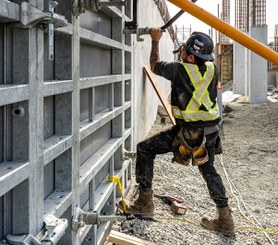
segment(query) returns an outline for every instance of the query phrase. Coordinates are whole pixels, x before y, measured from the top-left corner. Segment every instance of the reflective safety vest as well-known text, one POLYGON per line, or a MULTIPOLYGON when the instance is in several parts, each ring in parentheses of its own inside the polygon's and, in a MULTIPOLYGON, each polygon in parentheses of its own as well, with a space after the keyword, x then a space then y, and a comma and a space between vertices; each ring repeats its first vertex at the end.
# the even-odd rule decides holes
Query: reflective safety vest
POLYGON ((197 65, 193 64, 183 63, 184 66, 195 89, 193 93, 192 97, 187 106, 185 110, 181 110, 176 106, 172 106, 173 116, 178 119, 183 119, 187 122, 206 121, 211 121, 215 120, 220 117, 219 111, 218 104, 211 101, 209 95, 208 88, 214 77, 215 68, 212 62, 206 62, 207 69, 203 76, 200 72, 197 65), (201 105, 207 109, 205 110, 200 110, 201 105))

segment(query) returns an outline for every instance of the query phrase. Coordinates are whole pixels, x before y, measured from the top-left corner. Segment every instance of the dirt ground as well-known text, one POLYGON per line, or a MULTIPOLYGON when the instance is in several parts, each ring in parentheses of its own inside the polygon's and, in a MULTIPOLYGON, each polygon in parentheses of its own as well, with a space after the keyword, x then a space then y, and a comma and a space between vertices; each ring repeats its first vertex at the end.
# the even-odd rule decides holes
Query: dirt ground
MULTIPOLYGON (((202 244, 227 245, 257 245, 278 244, 278 186, 277 182, 278 174, 278 103, 267 103, 258 105, 242 104, 233 102, 226 105, 224 113, 224 134, 222 138, 223 154, 216 157, 215 165, 224 182, 236 227, 236 236, 231 238, 226 237, 219 233, 202 228, 198 223, 204 215, 212 217, 216 214, 214 205, 209 196, 205 183, 196 167, 190 166, 184 166, 170 162, 173 156, 171 153, 157 156, 155 160, 154 186, 154 193, 161 194, 166 194, 177 197, 183 200, 187 210, 184 215, 174 215, 167 204, 163 203, 160 199, 154 198, 156 207, 155 214, 156 221, 149 221, 136 219, 118 224, 117 229, 124 233, 162 245, 198 245, 202 244)), ((171 126, 168 122, 162 124, 159 115, 151 131, 150 135, 171 126)))

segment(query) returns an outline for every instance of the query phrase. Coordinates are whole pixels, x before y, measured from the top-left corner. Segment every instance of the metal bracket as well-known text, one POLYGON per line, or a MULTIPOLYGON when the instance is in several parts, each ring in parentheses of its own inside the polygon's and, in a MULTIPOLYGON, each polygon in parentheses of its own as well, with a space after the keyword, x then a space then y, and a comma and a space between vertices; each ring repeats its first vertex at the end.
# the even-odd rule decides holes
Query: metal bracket
POLYGON ((78 209, 76 215, 73 217, 72 222, 72 230, 75 232, 79 231, 78 230, 86 225, 98 225, 102 222, 115 221, 123 221, 127 219, 127 217, 126 216, 112 215, 101 215, 100 213, 96 212, 86 212, 79 208, 78 209))
MULTIPOLYGON (((150 34, 150 28, 146 27, 142 28, 137 28, 137 25, 135 21, 130 21, 132 22, 125 22, 125 26, 124 31, 125 34, 136 34, 138 43, 140 41, 144 41, 144 39, 140 37, 143 35, 150 34)), ((168 22, 161 27, 161 29, 164 33, 165 32, 167 28, 173 24, 184 12, 184 10, 180 10, 176 15, 171 18, 168 22)), ((194 3, 198 1, 196 0, 192 0, 190 1, 194 3)))
POLYGON ((38 241, 35 237, 30 234, 26 235, 19 235, 17 236, 9 234, 6 237, 6 239, 9 244, 18 245, 54 245, 58 243, 58 242, 65 233, 65 231, 68 226, 68 221, 65 219, 59 219, 54 216, 54 215, 50 214, 46 214, 45 216, 44 214, 44 220, 46 232, 42 240, 38 241))
POLYGON ((44 214, 44 221, 46 230, 46 234, 44 238, 42 240, 42 244, 46 244, 53 245, 58 243, 58 242, 62 237, 65 233, 66 228, 68 227, 68 223, 67 219, 59 219, 54 216, 55 215, 50 214, 46 214, 45 216, 44 214))
MULTIPOLYGON (((53 22, 49 22, 48 27, 48 33, 49 51, 49 60, 54 60, 54 26, 53 22)), ((55 1, 50 0, 49 3, 49 12, 53 15, 54 13, 54 8, 59 4, 55 1)))
POLYGON ((127 160, 131 159, 134 160, 136 158, 137 154, 136 152, 128 151, 124 149, 123 152, 123 158, 122 156, 123 160, 127 160))
POLYGON ((8 234, 6 237, 8 244, 17 245, 31 245, 29 244, 36 245, 41 245, 41 242, 40 242, 34 237, 30 234, 26 235, 19 235, 15 236, 15 235, 8 234))
POLYGON ((64 16, 61 16, 54 13, 54 9, 58 4, 59 3, 53 0, 49 0, 49 4, 48 8, 49 12, 43 12, 31 5, 30 3, 24 2, 21 3, 21 25, 25 28, 32 28, 34 25, 39 24, 43 24, 48 26, 48 51, 49 60, 53 60, 54 58, 54 28, 63 27, 67 26, 68 22, 65 18, 64 16))
MULTIPOLYGON (((53 12, 43 12, 40 10, 36 8, 29 3, 25 2, 21 2, 21 23, 24 28, 30 28, 39 23, 47 24, 51 22, 52 23, 58 28, 59 27, 63 27, 67 26, 68 22, 65 18, 66 17, 58 15, 53 12)), ((53 4, 58 2, 50 1, 52 3, 48 3, 54 6, 53 4)), ((55 8, 57 5, 56 3, 55 8)))
POLYGON ((97 11, 104 7, 115 6, 124 6, 127 4, 125 0, 77 0, 73 0, 73 13, 76 17, 77 16, 85 12, 85 10, 97 11))
POLYGON ((126 1, 118 0, 111 1, 111 0, 110 1, 108 0, 108 1, 94 0, 95 4, 95 10, 92 11, 97 11, 101 9, 103 7, 116 6, 121 7, 119 6, 124 6, 126 5, 126 1))

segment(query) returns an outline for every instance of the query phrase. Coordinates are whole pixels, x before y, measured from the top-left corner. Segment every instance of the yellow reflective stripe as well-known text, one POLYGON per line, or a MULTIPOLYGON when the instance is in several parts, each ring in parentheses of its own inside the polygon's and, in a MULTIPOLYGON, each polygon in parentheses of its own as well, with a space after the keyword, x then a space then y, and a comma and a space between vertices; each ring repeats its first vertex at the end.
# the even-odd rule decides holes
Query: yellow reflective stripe
POLYGON ((193 104, 188 108, 186 108, 190 111, 194 111, 199 109, 202 103, 202 102, 206 88, 207 88, 206 80, 203 80, 201 84, 202 85, 197 88, 196 89, 194 93, 195 93, 195 96, 194 101, 197 102, 193 104))
POLYGON ((195 111, 199 109, 202 103, 208 110, 212 107, 213 103, 210 101, 209 94, 207 90, 207 89, 213 77, 214 73, 214 66, 212 62, 206 62, 207 69, 203 77, 202 76, 198 69, 197 65, 183 63, 184 66, 188 74, 195 89, 193 93, 193 95, 188 105, 186 110, 191 111, 195 111))
POLYGON ((192 64, 183 63, 184 66, 188 74, 194 88, 194 91, 192 97, 187 106, 187 110, 196 110, 193 108, 199 108, 200 106, 201 99, 199 95, 198 96, 199 87, 198 83, 203 80, 202 77, 201 73, 197 70, 199 66, 192 64))
POLYGON ((207 69, 205 73, 200 87, 199 88, 198 94, 199 98, 199 104, 197 108, 193 108, 196 110, 197 109, 203 104, 207 109, 208 110, 212 107, 213 103, 210 101, 209 96, 207 89, 209 85, 210 84, 214 74, 214 67, 212 63, 210 62, 208 62, 206 63, 207 69))
POLYGON ((199 70, 197 65, 193 64, 189 64, 183 63, 183 65, 186 70, 194 88, 195 89, 191 98, 185 110, 181 111, 177 106, 172 106, 172 110, 174 118, 182 119, 188 122, 203 121, 211 121, 219 118, 219 110, 217 102, 213 107, 213 103, 210 99, 208 88, 213 78, 214 74, 214 70, 215 68, 212 62, 206 62, 207 69, 203 77, 199 70), (200 110, 202 103, 206 107, 207 111, 200 110))
POLYGON ((204 84, 203 83, 204 79, 201 74, 197 69, 198 69, 198 66, 196 65, 192 66, 194 67, 189 67, 190 72, 191 71, 193 78, 194 76, 194 81, 192 81, 195 89, 193 93, 193 95, 188 105, 186 110, 191 111, 193 111, 198 110, 201 105, 202 97, 202 88, 204 84))
POLYGON ((208 88, 213 78, 214 74, 214 67, 213 63, 209 62, 206 63, 207 67, 206 76, 206 80, 208 83, 206 87, 205 91, 203 95, 203 103, 206 107, 209 110, 213 105, 212 101, 210 99, 209 95, 208 88))
POLYGON ((192 81, 194 87, 195 89, 195 81, 201 79, 202 77, 202 76, 200 77, 193 72, 191 71, 195 69, 193 68, 197 69, 198 66, 194 64, 183 63, 183 65, 187 72, 191 81, 192 81))
POLYGON ((202 111, 194 112, 182 111, 176 106, 172 106, 172 112, 174 117, 179 119, 183 119, 188 122, 192 122, 201 120, 202 121, 211 121, 216 119, 219 118, 219 113, 218 104, 216 103, 215 107, 209 111, 202 111))
POLYGON ((180 109, 176 106, 172 106, 172 113, 174 117, 179 119, 183 119, 183 116, 180 109))

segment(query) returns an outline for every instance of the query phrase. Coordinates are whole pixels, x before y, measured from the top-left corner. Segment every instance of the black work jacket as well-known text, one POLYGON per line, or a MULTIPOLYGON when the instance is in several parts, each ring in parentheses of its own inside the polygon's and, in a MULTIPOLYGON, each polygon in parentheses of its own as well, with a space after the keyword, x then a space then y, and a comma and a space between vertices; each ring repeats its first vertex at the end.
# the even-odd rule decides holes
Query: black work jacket
MULTIPOLYGON (((171 81, 171 105, 176 106, 181 110, 185 110, 192 96, 195 89, 190 80, 189 76, 182 63, 178 62, 167 62, 161 61, 156 63, 154 70, 155 74, 163 77, 171 81)), ((187 125, 191 127, 201 127, 212 126, 218 124, 220 118, 212 121, 206 121, 186 122, 181 119, 176 119, 176 123, 179 125, 187 125)), ((218 81, 217 68, 214 64, 215 68, 215 72, 214 77, 211 83, 208 88, 208 93, 209 91, 210 98, 213 103, 217 103, 217 87, 218 81)), ((206 65, 204 64, 199 67, 199 71, 203 76, 206 70, 206 65)), ((205 106, 200 108, 200 109, 206 110, 205 106)))

